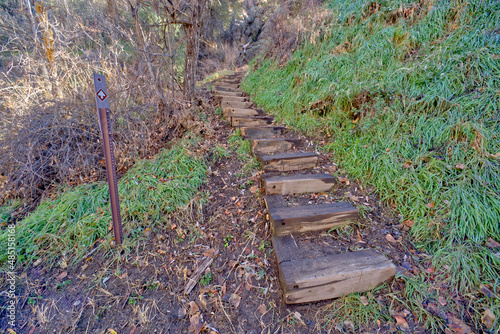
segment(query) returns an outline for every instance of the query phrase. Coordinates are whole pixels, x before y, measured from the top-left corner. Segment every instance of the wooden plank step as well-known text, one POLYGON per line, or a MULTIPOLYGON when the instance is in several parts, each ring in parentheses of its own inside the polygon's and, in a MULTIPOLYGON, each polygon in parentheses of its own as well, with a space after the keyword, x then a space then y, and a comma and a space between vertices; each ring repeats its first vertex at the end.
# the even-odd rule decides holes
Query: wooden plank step
POLYGON ((268 196, 282 196, 280 195, 266 195, 265 199, 271 221, 271 225, 274 235, 283 235, 293 233, 301 233, 305 232, 326 230, 343 225, 358 218, 358 212, 357 208, 347 202, 342 202, 302 206, 290 207, 275 207, 272 203, 268 203, 268 196))
POLYGON ((250 102, 243 102, 233 101, 229 102, 229 101, 222 100, 222 102, 220 102, 220 105, 223 110, 226 108, 237 108, 244 109, 252 107, 252 103, 250 102))
POLYGON ((221 99, 222 102, 246 102, 249 100, 245 97, 231 96, 226 96, 221 99))
POLYGON ((304 140, 299 138, 260 138, 258 139, 251 139, 251 149, 252 153, 257 154, 267 154, 284 151, 300 147, 304 145, 304 140))
POLYGON ((240 128, 241 134, 243 138, 262 138, 275 137, 283 134, 285 130, 285 128, 281 126, 275 126, 273 127, 244 127, 240 128))
POLYGON ((229 97, 231 96, 235 97, 239 97, 243 96, 242 92, 235 91, 231 92, 227 91, 222 91, 217 90, 213 91, 213 93, 216 97, 221 99, 225 97, 229 97))
POLYGON ((242 116, 246 117, 251 116, 261 116, 264 114, 261 109, 245 108, 224 108, 223 111, 223 115, 226 117, 233 117, 242 116))
POLYGON ((237 127, 262 126, 273 124, 274 118, 270 116, 251 116, 247 117, 241 116, 234 116, 236 117, 231 117, 231 124, 233 127, 237 127))
POLYGON ((285 303, 292 304, 312 302, 344 296, 354 292, 368 291, 383 283, 392 279, 395 274, 395 265, 383 255, 371 250, 366 250, 334 255, 312 258, 304 258, 305 251, 300 249, 291 235, 280 237, 273 237, 273 246, 275 250, 279 266, 279 277, 283 288, 285 303))
POLYGON ((279 153, 275 154, 267 155, 256 154, 257 159, 262 164, 264 171, 269 172, 282 172, 287 171, 300 170, 312 168, 317 164, 319 157, 316 153, 310 152, 301 153, 291 152, 287 152, 285 153, 279 153))
POLYGON ((283 195, 290 194, 296 194, 308 192, 325 192, 331 190, 335 183, 335 178, 328 174, 323 174, 303 175, 299 174, 299 175, 286 176, 282 177, 278 176, 263 176, 262 178, 265 191, 267 195, 279 194, 283 195))
POLYGON ((212 92, 240 92, 242 91, 238 88, 230 88, 226 86, 215 86, 215 84, 212 88, 212 92))

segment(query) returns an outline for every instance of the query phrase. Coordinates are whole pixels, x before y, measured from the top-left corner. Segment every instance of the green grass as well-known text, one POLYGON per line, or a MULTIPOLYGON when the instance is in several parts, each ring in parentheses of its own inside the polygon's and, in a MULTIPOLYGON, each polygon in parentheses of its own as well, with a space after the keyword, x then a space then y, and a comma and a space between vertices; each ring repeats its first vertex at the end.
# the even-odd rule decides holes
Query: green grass
POLYGON ((322 323, 322 328, 335 328, 337 324, 342 324, 343 321, 349 321, 354 325, 356 330, 360 330, 360 326, 367 327, 376 326, 377 319, 384 323, 391 320, 388 307, 387 306, 377 302, 376 295, 378 291, 386 287, 386 284, 367 293, 353 293, 335 300, 333 303, 322 309, 322 313, 327 313, 323 316, 322 323))
MULTIPOLYGON (((500 18, 500 3, 496 1, 468 1, 440 0, 432 2, 411 19, 390 19, 400 6, 410 7, 414 2, 389 0, 380 2, 380 11, 369 14, 366 1, 334 0, 327 3, 335 18, 314 41, 306 40, 295 50, 286 64, 280 64, 278 59, 256 59, 250 66, 252 70, 245 78, 242 86, 259 105, 276 116, 277 120, 313 136, 330 137, 325 149, 334 153, 338 163, 351 177, 372 186, 384 201, 391 204, 403 220, 415 221, 410 234, 417 245, 434 255, 433 259, 442 275, 447 275, 451 288, 463 294, 476 294, 479 283, 497 286, 500 273, 500 256, 483 245, 490 237, 500 242, 500 158, 492 156, 500 151, 500 60, 500 41, 498 33, 500 18), (444 266, 452 268, 449 273, 444 266)), ((478 310, 484 306, 476 295, 472 307, 478 310)), ((480 325, 480 317, 475 317, 475 325, 480 325)), ((495 308, 499 318, 497 299, 495 308)))
POLYGON ((242 167, 240 172, 235 175, 240 177, 244 177, 250 175, 261 167, 255 156, 251 152, 250 141, 242 138, 239 128, 234 133, 230 135, 228 139, 229 147, 231 151, 235 152, 238 160, 244 163, 242 167))
MULTIPOLYGON (((97 182, 79 186, 62 192, 56 199, 46 201, 39 205, 35 211, 16 224, 17 259, 19 264, 26 265, 41 257, 47 264, 54 264, 61 256, 75 262, 89 251, 98 240, 102 241, 98 246, 109 245, 113 233, 108 230, 111 220, 108 187, 106 182, 97 182)), ((154 159, 140 161, 121 178, 118 185, 125 247, 131 247, 134 243, 133 239, 143 237, 146 228, 151 228, 164 221, 166 214, 184 206, 191 201, 198 188, 206 179, 207 165, 202 158, 193 154, 190 149, 198 138, 190 141, 184 140, 170 149, 161 151, 154 159)), ((0 237, 0 263, 5 264, 6 259, 7 235, 6 230, 2 230, 0 237)))

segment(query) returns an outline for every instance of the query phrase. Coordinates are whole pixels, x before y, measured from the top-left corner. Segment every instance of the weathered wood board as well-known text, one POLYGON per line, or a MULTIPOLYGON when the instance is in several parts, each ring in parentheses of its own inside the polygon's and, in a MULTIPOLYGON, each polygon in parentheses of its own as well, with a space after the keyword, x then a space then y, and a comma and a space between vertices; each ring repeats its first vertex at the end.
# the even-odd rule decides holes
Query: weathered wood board
POLYGON ((276 198, 282 195, 266 195, 265 199, 272 225, 273 235, 282 235, 294 233, 301 233, 305 232, 327 230, 345 224, 358 218, 358 209, 347 202, 342 202, 292 207, 273 206, 272 202, 267 201, 272 199, 276 203, 276 198))
POLYGON ((304 193, 309 192, 323 192, 330 191, 335 184, 335 178, 328 174, 299 175, 284 176, 283 177, 277 176, 264 176, 262 179, 265 192, 268 195, 279 194, 283 195, 304 193))
POLYGON ((302 153, 289 152, 285 153, 279 153, 270 155, 266 155, 256 154, 257 159, 262 164, 264 171, 269 172, 281 172, 297 170, 302 170, 312 168, 317 164, 319 156, 315 153, 309 152, 302 153))
POLYGON ((234 116, 236 117, 231 117, 231 125, 234 127, 240 127, 259 126, 263 126, 270 125, 273 123, 274 119, 273 117, 265 116, 251 116, 247 117, 239 116, 234 116))
POLYGON ((259 139, 251 139, 251 149, 252 153, 257 154, 268 154, 277 152, 281 152, 303 146, 305 140, 298 138, 261 138, 259 139))
POLYGON ((223 111, 223 115, 226 117, 234 117, 241 116, 245 117, 252 116, 261 116, 265 114, 259 109, 247 108, 224 108, 223 111))
POLYGON ((251 107, 253 103, 249 102, 245 102, 235 101, 230 102, 226 101, 222 101, 221 100, 220 105, 223 110, 226 108, 233 108, 246 109, 251 107))
POLYGON ((242 92, 234 91, 223 91, 217 90, 212 93, 216 96, 214 97, 221 99, 225 97, 242 97, 243 95, 243 93, 242 92))
POLYGON ((279 265, 280 280, 284 291, 284 299, 287 304, 293 304, 310 302, 340 297, 355 292, 361 292, 370 290, 383 283, 392 279, 395 274, 395 265, 383 255, 371 250, 366 250, 309 259, 282 261, 279 265))
POLYGON ((232 88, 225 86, 215 86, 215 84, 212 88, 212 92, 219 92, 223 93, 228 92, 240 92, 242 91, 238 88, 232 88))
POLYGON ((241 134, 243 138, 248 138, 246 139, 255 138, 262 138, 275 137, 283 134, 285 130, 285 128, 280 126, 277 126, 273 127, 244 127, 240 128, 241 134))
POLYGON ((232 96, 226 96, 221 99, 221 103, 224 102, 230 102, 228 103, 235 102, 248 102, 248 99, 246 97, 232 96))

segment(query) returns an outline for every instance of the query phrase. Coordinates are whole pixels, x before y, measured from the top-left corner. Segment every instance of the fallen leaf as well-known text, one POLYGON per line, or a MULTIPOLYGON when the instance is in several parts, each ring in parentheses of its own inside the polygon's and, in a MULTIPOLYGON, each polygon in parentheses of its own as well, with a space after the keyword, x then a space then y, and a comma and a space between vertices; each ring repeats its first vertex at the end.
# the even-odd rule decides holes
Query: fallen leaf
POLYGON ((352 322, 348 320, 346 320, 343 322, 343 326, 349 328, 353 333, 355 330, 354 326, 352 322))
POLYGON ((500 243, 497 242, 490 237, 487 242, 486 245, 487 247, 492 248, 498 248, 500 247, 500 243))
POLYGON ((480 287, 480 291, 485 295, 489 297, 491 297, 495 295, 488 287, 483 284, 481 284, 480 287))
POLYGON ((360 299, 361 303, 365 306, 368 306, 369 304, 368 300, 365 296, 361 296, 360 299))
POLYGON ((458 169, 463 170, 467 167, 463 164, 460 163, 456 165, 455 168, 458 169))
POLYGON ((267 312, 267 308, 265 304, 261 304, 257 309, 256 312, 261 313, 259 314, 263 315, 267 312))
POLYGON ((435 206, 436 205, 432 202, 428 203, 425 205, 425 206, 429 208, 434 208, 435 206))
POLYGON ((149 237, 151 234, 151 230, 150 228, 146 228, 144 231, 144 235, 147 237, 149 237))
POLYGON ((425 271, 431 274, 433 274, 435 272, 435 268, 434 267, 430 267, 430 268, 425 269, 425 271))
POLYGON ((199 312, 199 308, 197 304, 195 303, 197 302, 191 301, 189 304, 190 307, 189 311, 189 315, 191 316, 199 312))
POLYGON ((464 322, 462 320, 450 315, 447 320, 448 320, 448 329, 451 330, 450 333, 459 334, 464 334, 473 333, 472 329, 464 322))
POLYGON ((61 280, 65 278, 66 276, 67 278, 67 271, 65 271, 63 272, 56 277, 57 280, 61 280))
POLYGON ((387 234, 385 237, 388 242, 393 243, 397 243, 396 239, 390 234, 387 234))
POLYGON ((404 168, 402 169, 406 169, 411 167, 412 166, 411 163, 404 163, 402 167, 404 168))
POLYGON ((403 330, 409 330, 409 326, 406 320, 402 317, 394 315, 395 316, 393 316, 396 321, 396 325, 400 326, 403 330))
POLYGON ((302 321, 302 317, 301 313, 300 313, 297 311, 296 310, 293 314, 293 317, 303 325, 305 326, 305 324, 303 320, 302 321))
POLYGON ((404 225, 410 228, 413 226, 414 222, 413 220, 405 220, 404 223, 404 225))
POLYGON ((486 326, 489 331, 493 326, 495 323, 496 318, 494 313, 490 310, 492 309, 486 309, 483 313, 482 317, 481 318, 482 323, 486 326))
POLYGON ((216 254, 217 256, 218 251, 216 249, 212 248, 207 250, 202 254, 205 256, 215 257, 216 254))
POLYGON ((116 334, 118 333, 114 330, 110 328, 109 328, 107 333, 110 334, 116 334))
POLYGON ((491 156, 491 157, 496 158, 500 158, 500 152, 497 153, 493 155, 492 153, 491 156))
POLYGON ((201 333, 203 326, 202 328, 201 319, 201 313, 199 312, 190 317, 190 325, 188 329, 191 332, 197 334, 201 333))
POLYGON ((359 198, 356 196, 354 196, 351 192, 347 192, 346 191, 345 196, 348 198, 356 202, 359 202, 359 198))
POLYGON ((255 185, 250 188, 250 192, 254 194, 256 193, 259 187, 257 186, 259 185, 255 185))
POLYGON ((441 306, 445 306, 447 305, 447 301, 446 300, 443 296, 439 296, 438 299, 439 304, 443 305, 441 306))
POLYGON ((340 177, 339 175, 338 180, 342 183, 343 183, 347 185, 350 185, 350 182, 348 178, 346 177, 340 177))
POLYGON ((235 308, 239 308, 238 307, 241 301, 241 297, 236 294, 232 294, 229 300, 229 301, 235 308))

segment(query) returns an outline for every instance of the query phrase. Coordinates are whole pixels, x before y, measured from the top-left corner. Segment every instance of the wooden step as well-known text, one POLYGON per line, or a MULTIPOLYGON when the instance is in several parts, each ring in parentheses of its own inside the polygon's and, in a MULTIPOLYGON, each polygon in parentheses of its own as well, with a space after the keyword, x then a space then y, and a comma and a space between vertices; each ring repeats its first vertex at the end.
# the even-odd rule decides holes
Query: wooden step
POLYGON ((274 120, 274 118, 269 116, 251 116, 247 117, 239 116, 234 116, 236 117, 231 117, 231 125, 234 127, 239 127, 260 126, 264 126, 272 124, 274 120))
POLYGON ((216 98, 222 99, 225 97, 241 97, 243 96, 242 92, 232 91, 234 92, 225 91, 221 91, 217 90, 213 92, 216 98))
POLYGON ((287 171, 300 170, 312 168, 317 164, 319 157, 316 153, 310 152, 301 153, 291 152, 285 153, 279 153, 270 155, 266 155, 256 154, 257 159, 262 164, 264 171, 269 172, 282 172, 287 171))
POLYGON ((219 81, 223 83, 235 84, 239 84, 241 80, 241 79, 237 77, 238 78, 232 77, 228 77, 226 76, 219 81))
POLYGON ((275 137, 283 134, 285 130, 285 128, 280 126, 275 126, 273 127, 244 127, 240 128, 241 134, 243 138, 251 139, 252 138, 262 138, 275 137))
POLYGON ((300 147, 304 145, 304 140, 299 138, 260 138, 258 139, 251 139, 251 147, 252 153, 257 154, 268 154, 277 152, 281 152, 295 148, 300 147))
POLYGON ((242 91, 238 88, 230 88, 226 86, 215 86, 215 84, 212 88, 212 92, 222 92, 220 93, 229 92, 240 92, 242 91))
POLYGON ((243 108, 224 108, 223 111, 223 115, 226 117, 234 117, 241 116, 245 117, 252 116, 261 116, 265 114, 259 109, 247 108, 241 109, 243 108))
POLYGON ((345 296, 351 293, 368 291, 393 278, 395 274, 395 265, 383 255, 371 250, 366 250, 320 257, 307 258, 307 250, 300 250, 292 235, 272 237, 273 246, 275 250, 279 267, 279 277, 283 288, 285 303, 292 304, 312 302, 345 296))
POLYGON ((233 108, 246 109, 252 107, 252 103, 250 102, 243 102, 233 101, 231 102, 222 100, 224 101, 220 102, 220 105, 223 110, 226 108, 233 108))
POLYGON ((322 174, 304 175, 298 174, 300 175, 283 176, 285 177, 275 176, 264 176, 262 177, 265 194, 269 195, 278 194, 284 195, 289 194, 296 194, 310 192, 325 192, 331 190, 335 183, 335 178, 328 174, 322 174))
POLYGON ((221 102, 246 102, 249 100, 245 97, 231 96, 226 96, 221 99, 221 102))
POLYGON ((301 233, 305 232, 326 230, 346 224, 358 218, 358 212, 357 208, 347 202, 342 202, 301 206, 289 206, 283 207, 278 205, 274 205, 271 201, 273 197, 279 197, 282 195, 266 195, 265 199, 272 225, 273 235, 283 235, 293 233, 301 233))

